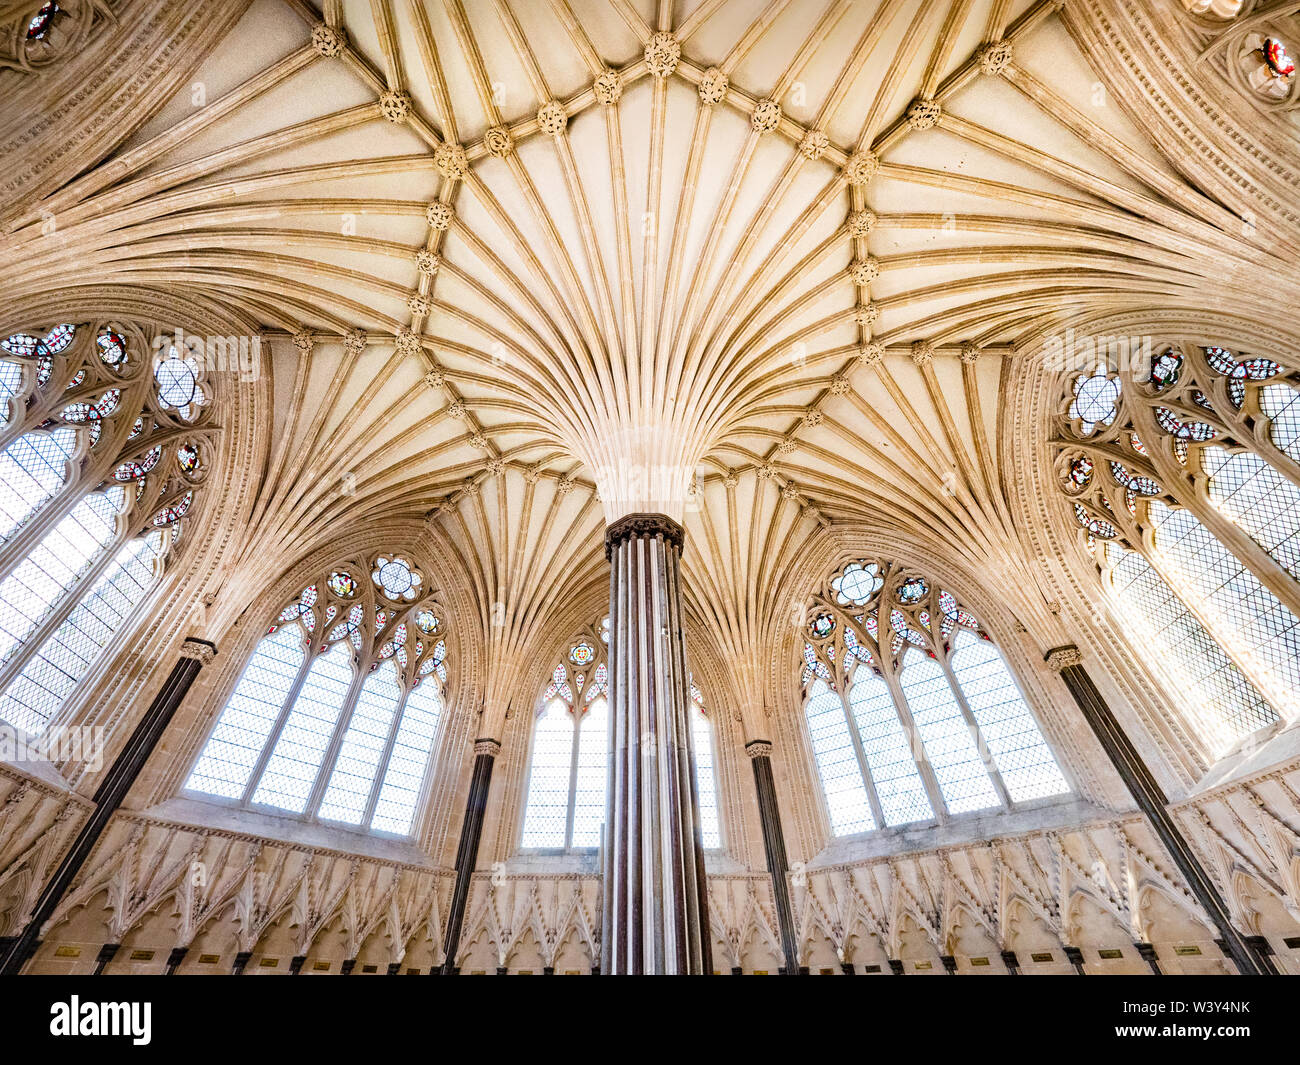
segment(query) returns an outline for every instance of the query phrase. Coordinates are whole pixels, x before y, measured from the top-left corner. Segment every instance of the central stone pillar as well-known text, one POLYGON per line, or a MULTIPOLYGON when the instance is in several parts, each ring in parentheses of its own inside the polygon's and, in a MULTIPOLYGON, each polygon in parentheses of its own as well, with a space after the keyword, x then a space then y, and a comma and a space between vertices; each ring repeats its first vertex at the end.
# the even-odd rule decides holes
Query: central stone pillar
POLYGON ((603 866, 602 974, 702 974, 712 972, 705 874, 693 745, 687 712, 689 699, 680 593, 680 562, 684 533, 679 523, 661 514, 629 514, 608 526, 605 551, 611 564, 609 665, 611 698, 610 750, 603 866))

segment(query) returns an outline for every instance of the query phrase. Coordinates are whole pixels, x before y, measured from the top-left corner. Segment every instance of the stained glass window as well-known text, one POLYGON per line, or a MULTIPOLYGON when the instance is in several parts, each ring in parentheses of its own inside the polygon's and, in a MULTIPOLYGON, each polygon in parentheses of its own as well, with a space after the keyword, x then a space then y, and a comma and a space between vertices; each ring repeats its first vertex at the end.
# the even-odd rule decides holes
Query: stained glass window
POLYGON ((541 711, 534 724, 521 846, 526 849, 596 849, 601 845, 605 811, 608 758, 608 668, 604 660, 605 645, 594 628, 573 640, 563 661, 553 669, 541 701, 541 711))
POLYGON ((704 707, 703 695, 692 681, 690 685, 691 693, 691 702, 689 710, 696 770, 702 843, 705 849, 719 849, 722 845, 718 803, 718 793, 714 761, 713 728, 704 707))
POLYGON ((1287 82, 1295 73, 1295 65, 1288 53, 1285 43, 1277 37, 1269 37, 1264 39, 1260 52, 1272 77, 1287 82))
MULTIPOLYGON (((139 329, 63 323, 0 338, 0 390, 9 442, 0 454, 0 720, 38 734, 52 721, 94 663, 152 589, 181 535, 181 522, 194 504, 193 478, 173 460, 166 416, 155 417, 160 400, 156 390, 124 388, 121 382, 141 379, 144 365, 131 361, 128 352, 148 345, 139 329), (134 419, 142 428, 114 454, 100 446, 122 419, 134 419), (146 422, 162 439, 155 443, 146 438, 146 422), (135 396, 133 409, 123 409, 127 396, 135 396)), ((203 420, 193 423, 196 434, 210 431, 203 420)))
POLYGON ((31 19, 26 30, 26 38, 30 41, 42 40, 46 38, 53 27, 56 16, 62 13, 60 6, 53 0, 48 0, 31 19))
POLYGON ((1221 754, 1241 738, 1276 722, 1277 714, 1198 617, 1141 553, 1115 548, 1107 580, 1122 616, 1145 660, 1181 698, 1180 704, 1216 755, 1221 754))
MULTIPOLYGON (((1213 757, 1220 757, 1247 736, 1300 716, 1300 619, 1278 573, 1300 580, 1300 482, 1293 465, 1300 457, 1300 378, 1265 353, 1251 353, 1180 340, 1155 359, 1150 376, 1137 389, 1126 375, 1112 379, 1133 412, 1145 404, 1158 430, 1149 450, 1126 423, 1094 433, 1097 447, 1107 447, 1111 487, 1066 473, 1060 484, 1096 556, 1115 611, 1133 648, 1177 697, 1174 704, 1213 757), (1264 575, 1256 545, 1278 564, 1264 575), (1162 456, 1172 455, 1178 466, 1172 471, 1162 456), (1127 448, 1123 462, 1113 456, 1127 448)), ((1097 427, 1067 431, 1060 450, 1073 454, 1097 427)), ((1076 379, 1064 401, 1072 418, 1079 413, 1081 384, 1076 379)))
POLYGON ((158 360, 154 373, 159 401, 164 408, 174 409, 186 421, 194 417, 196 407, 206 401, 199 383, 199 368, 194 358, 182 355, 172 346, 165 357, 158 360))
MULTIPOLYGON (((395 609, 391 601, 405 601, 404 583, 374 579, 368 592, 352 575, 353 571, 379 573, 394 557, 384 555, 372 562, 331 569, 279 611, 227 700, 184 786, 187 791, 288 814, 398 835, 412 834, 438 732, 446 672, 446 645, 442 635, 441 611, 429 601, 395 609)), ((403 561, 409 575, 419 572, 403 561)))
POLYGON ((1170 349, 1156 355, 1153 359, 1149 381, 1158 388, 1164 388, 1176 382, 1182 365, 1183 358, 1181 354, 1170 349))
POLYGON ((1097 425, 1108 425, 1115 419, 1120 391, 1119 381, 1103 374, 1077 378, 1074 387, 1074 400, 1069 411, 1070 418, 1078 419, 1085 434, 1092 432, 1097 425))
POLYGON ((972 612, 960 605, 956 596, 923 577, 881 559, 868 564, 859 559, 832 577, 815 599, 803 652, 806 724, 833 835, 844 835, 917 822, 938 820, 1069 793, 1070 788, 1004 660, 972 612), (860 573, 869 566, 874 578, 857 599, 843 594, 845 572, 860 573), (835 613, 835 626, 817 626, 816 620, 822 613, 835 613), (883 630, 877 619, 883 610, 889 623, 883 630))

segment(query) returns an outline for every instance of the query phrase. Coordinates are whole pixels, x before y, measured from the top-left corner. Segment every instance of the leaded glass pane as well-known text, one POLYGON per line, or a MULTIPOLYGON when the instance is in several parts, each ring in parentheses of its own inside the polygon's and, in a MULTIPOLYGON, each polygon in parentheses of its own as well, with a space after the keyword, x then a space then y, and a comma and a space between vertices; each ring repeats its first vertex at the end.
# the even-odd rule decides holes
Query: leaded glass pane
POLYGON ((9 424, 9 401, 20 394, 22 383, 22 370, 17 364, 6 361, 0 361, 0 427, 9 424))
POLYGON ((410 834, 423 781, 435 738, 442 708, 442 701, 436 685, 427 679, 411 691, 407 698, 370 827, 378 830, 404 835, 410 834))
POLYGON ((332 773, 319 809, 320 818, 358 825, 364 820, 369 798, 387 742, 402 693, 395 664, 391 659, 384 662, 366 678, 357 697, 332 773))
POLYGON ((580 724, 574 802, 574 819, 571 846, 577 848, 596 848, 600 846, 605 815, 608 754, 608 736, 607 729, 608 707, 606 698, 602 696, 590 702, 580 724))
POLYGON ((833 834, 842 835, 870 831, 876 826, 840 696, 818 678, 810 688, 805 713, 814 755, 826 798, 833 834))
POLYGON ((1260 392, 1260 408, 1272 421, 1270 433, 1273 444, 1296 462, 1300 462, 1300 392, 1288 385, 1278 384, 1264 387, 1260 392))
POLYGON ((1000 802, 980 755, 977 745, 940 664, 934 659, 909 651, 910 662, 906 663, 900 675, 902 689, 949 812, 955 814, 999 806, 1000 802))
POLYGON ((956 633, 951 667, 1013 802, 1019 802, 1068 792, 1068 786, 1032 715, 997 648, 990 642, 962 629, 956 633))
POLYGON ((121 498, 119 489, 109 493, 96 493, 86 497, 48 533, 0 584, 0 660, 9 661, 26 643, 33 632, 91 564, 111 543, 116 533, 118 508, 117 501, 121 498))
POLYGON ((527 794, 527 801, 521 845, 525 847, 562 848, 566 845, 565 837, 569 794, 570 767, 572 752, 574 720, 567 706, 560 699, 552 699, 535 724, 532 757, 527 794))
POLYGON ((1208 447, 1202 451, 1202 468, 1209 477, 1208 494, 1214 505, 1232 520, 1274 557, 1293 577, 1300 577, 1300 489, 1262 458, 1251 452, 1232 454, 1220 447, 1208 447))
POLYGON ((248 786, 249 778, 300 669, 304 654, 302 637, 296 626, 282 628, 261 640, 226 705, 185 786, 189 790, 234 799, 240 798, 248 786))
POLYGON ((1198 732, 1216 755, 1225 752, 1236 740, 1276 721, 1276 713, 1196 616, 1142 555, 1129 551, 1124 553, 1110 573, 1110 586, 1115 595, 1120 617, 1130 629, 1131 641, 1153 666, 1164 669, 1167 683, 1183 695, 1182 703, 1198 732))
POLYGON ((712 726, 700 707, 693 702, 688 711, 690 715, 699 799, 701 832, 703 845, 707 850, 721 847, 717 791, 713 758, 712 726))
POLYGON ((49 432, 39 431, 27 433, 11 443, 0 455, 0 538, 7 540, 64 482, 70 460, 77 450, 76 430, 63 426, 49 432))
POLYGON ((850 706, 867 759, 886 824, 894 825, 931 819, 934 813, 914 758, 911 744, 899 718, 888 684, 869 670, 859 668, 849 693, 850 706))
POLYGON ((138 605, 154 582, 158 542, 156 536, 126 543, 71 613, 24 664, 23 668, 0 695, 0 719, 33 733, 43 729, 134 607, 138 605))
POLYGON ((1300 620, 1261 584, 1259 580, 1188 511, 1173 509, 1158 501, 1151 504, 1150 514, 1156 530, 1155 545, 1168 579, 1187 604, 1209 621, 1217 637, 1251 673, 1272 705, 1300 713, 1300 620))
POLYGON ((353 674, 347 643, 339 643, 313 661, 253 796, 253 802, 301 814, 305 809, 326 750, 342 712, 353 674))

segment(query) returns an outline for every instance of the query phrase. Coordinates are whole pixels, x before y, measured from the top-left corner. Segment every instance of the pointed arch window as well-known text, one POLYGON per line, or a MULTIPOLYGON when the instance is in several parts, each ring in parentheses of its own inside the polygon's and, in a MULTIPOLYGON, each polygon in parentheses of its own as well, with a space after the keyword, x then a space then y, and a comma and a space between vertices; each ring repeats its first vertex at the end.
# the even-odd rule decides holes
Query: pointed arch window
POLYGON ((403 557, 383 554, 368 565, 354 560, 328 570, 282 609, 254 651, 226 703, 184 786, 187 792, 230 800, 249 807, 403 836, 412 834, 440 721, 447 670, 444 614, 434 601, 423 597, 423 575, 403 557))
POLYGON ((1103 368, 1075 376, 1074 392, 1081 378, 1107 378, 1114 391, 1112 420, 1104 426, 1082 423, 1073 409, 1063 410, 1055 429, 1056 471, 1087 549, 1094 554, 1111 604, 1134 648, 1173 692, 1184 720, 1212 758, 1224 755, 1242 739, 1300 716, 1300 376, 1268 356, 1178 339, 1155 344, 1150 363, 1116 373, 1103 368))
POLYGON ((557 665, 544 692, 534 727, 521 846, 526 849, 599 849, 605 817, 608 764, 608 666, 606 660, 606 640, 603 633, 591 628, 573 640, 563 662, 557 665))
POLYGON ((926 577, 882 559, 859 559, 844 565, 813 600, 805 633, 802 667, 805 720, 833 834, 844 835, 998 809, 1068 793, 1070 788, 1003 658, 973 613, 926 577))
MULTIPOLYGON (((215 430, 205 410, 182 425, 167 409, 151 367, 170 356, 166 339, 132 324, 96 322, 57 324, 0 338, 0 720, 34 735, 42 732, 60 711, 89 669, 156 583, 180 541, 183 523, 205 478, 215 430)), ((196 402, 206 402, 200 374, 194 380, 196 402)))
POLYGON ((692 746, 695 761, 702 843, 705 849, 719 849, 722 845, 717 782, 715 767, 713 726, 706 708, 703 694, 692 679, 689 684, 691 699, 689 710, 689 717, 692 734, 692 746))

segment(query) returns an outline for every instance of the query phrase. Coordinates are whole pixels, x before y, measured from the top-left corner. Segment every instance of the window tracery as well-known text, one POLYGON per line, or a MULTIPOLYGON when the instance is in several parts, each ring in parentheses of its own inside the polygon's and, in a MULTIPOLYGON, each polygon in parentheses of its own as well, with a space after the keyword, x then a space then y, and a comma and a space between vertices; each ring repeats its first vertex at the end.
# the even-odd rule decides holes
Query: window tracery
POLYGON ((600 846, 605 815, 608 757, 608 677, 607 648, 602 629, 586 629, 572 640, 564 659, 555 666, 543 694, 534 726, 521 846, 526 849, 594 849, 600 846))
POLYGON ((1291 110, 1297 105, 1297 77, 1291 49, 1300 26, 1295 18, 1300 4, 1272 4, 1262 7, 1261 0, 1183 0, 1190 25, 1198 37, 1201 55, 1216 63, 1227 78, 1244 95, 1269 109, 1291 110))
POLYGON ((20 5, 7 13, 0 25, 0 69, 9 69, 31 74, 51 65, 63 58, 76 53, 84 47, 100 19, 112 17, 107 0, 48 0, 26 6, 20 5))
POLYGON ((142 328, 121 322, 62 323, 16 332, 0 340, 0 615, 0 719, 31 734, 43 731, 104 648, 156 582, 179 541, 184 519, 205 480, 215 427, 206 411, 184 424, 166 408, 150 370, 151 336, 142 328))
POLYGON ((845 564, 812 599, 801 658, 806 721, 834 835, 844 835, 1017 804, 1070 791, 1004 660, 973 613, 923 575, 883 559, 858 559, 845 564))
POLYGON ((412 833, 441 716, 447 673, 446 618, 435 599, 407 594, 425 583, 422 573, 404 557, 383 554, 371 559, 350 559, 326 570, 279 611, 237 682, 187 780, 185 790, 291 815, 400 835, 412 833), (401 580, 387 570, 396 560, 402 563, 401 580))
POLYGON ((1300 623, 1296 582, 1300 567, 1300 377, 1269 356, 1178 340, 1154 345, 1150 365, 1105 375, 1118 390, 1117 418, 1100 432, 1079 418, 1071 382, 1056 428, 1056 472, 1087 546, 1097 558, 1105 587, 1135 644, 1150 661, 1163 663, 1192 725, 1216 757, 1243 737, 1300 713, 1300 623))

